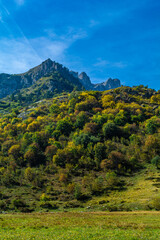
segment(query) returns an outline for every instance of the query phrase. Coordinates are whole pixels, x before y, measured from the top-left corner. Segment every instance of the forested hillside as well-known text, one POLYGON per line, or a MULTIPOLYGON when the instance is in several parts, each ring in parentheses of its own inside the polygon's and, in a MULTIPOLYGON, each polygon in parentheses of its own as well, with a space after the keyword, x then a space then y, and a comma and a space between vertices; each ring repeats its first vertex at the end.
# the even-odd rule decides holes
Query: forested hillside
MULTIPOLYGON (((84 207, 97 198, 102 197, 106 199, 114 192, 124 192, 134 184, 129 180, 133 177, 150 168, 157 173, 155 181, 159 182, 160 152, 160 93, 142 85, 135 87, 122 87, 112 90, 102 92, 96 91, 74 91, 69 94, 63 94, 51 99, 41 101, 27 107, 21 107, 13 109, 9 114, 1 114, 0 123, 0 183, 1 187, 0 192, 0 209, 3 211, 7 210, 32 211, 42 209, 54 209, 63 207, 67 208, 72 207, 84 207)), ((152 195, 147 199, 148 205, 145 203, 146 208, 155 208, 156 200, 152 203, 152 195)), ((106 204, 105 209, 113 210, 107 200, 103 200, 99 204, 106 204)), ((159 183, 153 189, 158 198, 159 183)), ((122 204, 120 210, 126 209, 126 206, 121 197, 122 204)), ((131 205, 129 210, 132 210, 131 205)))

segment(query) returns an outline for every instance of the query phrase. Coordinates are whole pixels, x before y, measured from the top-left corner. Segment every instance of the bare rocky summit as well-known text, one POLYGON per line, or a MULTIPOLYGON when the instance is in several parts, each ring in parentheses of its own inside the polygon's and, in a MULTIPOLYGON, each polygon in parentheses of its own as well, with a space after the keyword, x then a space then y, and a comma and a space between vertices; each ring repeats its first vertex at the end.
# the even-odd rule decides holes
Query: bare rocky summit
POLYGON ((88 90, 92 90, 103 91, 116 88, 121 86, 120 80, 118 79, 114 79, 110 78, 104 82, 95 84, 91 83, 91 81, 88 75, 84 72, 83 72, 80 74, 79 74, 75 72, 71 71, 71 74, 76 77, 79 78, 80 81, 87 91, 88 90))

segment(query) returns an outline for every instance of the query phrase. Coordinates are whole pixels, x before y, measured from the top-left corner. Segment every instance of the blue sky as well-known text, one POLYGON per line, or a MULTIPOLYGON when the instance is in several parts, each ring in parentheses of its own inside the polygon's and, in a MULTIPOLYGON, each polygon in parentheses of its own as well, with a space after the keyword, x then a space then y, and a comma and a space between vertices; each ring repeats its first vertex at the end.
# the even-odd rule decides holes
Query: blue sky
POLYGON ((131 86, 136 85, 143 84, 156 89, 160 89, 160 0, 136 0, 132 1, 128 0, 73 0, 0 0, 0 72, 13 73, 21 73, 39 64, 44 60, 49 58, 61 63, 67 67, 78 72, 85 71, 94 83, 104 81, 109 77, 121 79, 122 84, 131 86))

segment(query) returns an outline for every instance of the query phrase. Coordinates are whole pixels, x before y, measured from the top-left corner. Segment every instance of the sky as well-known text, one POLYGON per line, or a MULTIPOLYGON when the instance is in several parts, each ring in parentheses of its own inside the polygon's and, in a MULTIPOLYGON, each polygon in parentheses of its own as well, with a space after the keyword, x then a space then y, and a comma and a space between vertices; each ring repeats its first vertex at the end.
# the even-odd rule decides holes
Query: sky
POLYGON ((64 65, 68 68, 77 72, 85 71, 90 77, 92 82, 95 83, 106 81, 109 77, 120 79, 123 85, 131 86, 143 84, 155 89, 160 89, 160 0, 136 0, 132 1, 128 0, 32 0, 0 0, 0 73, 22 73, 39 64, 43 61, 49 58, 64 65))

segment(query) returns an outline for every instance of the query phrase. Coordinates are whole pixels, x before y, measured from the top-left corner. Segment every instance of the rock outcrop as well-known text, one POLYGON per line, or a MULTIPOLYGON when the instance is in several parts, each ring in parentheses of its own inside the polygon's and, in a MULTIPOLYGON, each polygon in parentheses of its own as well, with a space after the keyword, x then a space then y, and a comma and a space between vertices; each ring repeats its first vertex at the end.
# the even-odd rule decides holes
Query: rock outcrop
POLYGON ((118 79, 112 79, 110 78, 104 82, 95 84, 91 83, 91 81, 88 75, 84 72, 80 73, 82 74, 79 74, 79 76, 77 72, 70 71, 71 74, 76 77, 79 78, 80 81, 87 91, 88 90, 92 90, 103 91, 116 88, 121 86, 120 80, 118 79))
POLYGON ((121 86, 120 80, 118 79, 113 79, 109 78, 108 80, 102 83, 96 84, 94 84, 94 90, 103 91, 116 88, 121 86))

